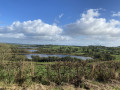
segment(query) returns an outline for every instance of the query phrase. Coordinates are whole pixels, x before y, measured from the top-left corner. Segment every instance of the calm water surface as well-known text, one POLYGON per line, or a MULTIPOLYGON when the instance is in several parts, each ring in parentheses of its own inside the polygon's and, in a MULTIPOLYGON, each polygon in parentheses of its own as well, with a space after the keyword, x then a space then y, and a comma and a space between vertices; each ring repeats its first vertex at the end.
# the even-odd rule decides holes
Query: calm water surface
POLYGON ((44 54, 26 54, 28 55, 26 55, 28 59, 32 59, 31 58, 32 55, 34 56, 38 56, 37 55, 41 57, 54 57, 52 56, 61 58, 64 57, 69 56, 74 58, 83 59, 81 60, 93 59, 90 57, 79 56, 67 55, 56 55, 44 54))
MULTIPOLYGON (((59 58, 70 56, 71 57, 80 59, 84 60, 93 59, 90 57, 80 56, 68 55, 61 55, 53 54, 55 55, 48 54, 28 54, 26 55, 28 59, 32 59, 31 58, 32 55, 34 56, 47 57, 54 57, 52 56, 56 57, 60 57, 59 58)), ((29 51, 33 53, 38 50, 35 50, 36 47, 27 47, 29 48, 31 49, 27 51, 29 51)), ((26 47, 22 47, 22 48, 26 48, 26 47)))

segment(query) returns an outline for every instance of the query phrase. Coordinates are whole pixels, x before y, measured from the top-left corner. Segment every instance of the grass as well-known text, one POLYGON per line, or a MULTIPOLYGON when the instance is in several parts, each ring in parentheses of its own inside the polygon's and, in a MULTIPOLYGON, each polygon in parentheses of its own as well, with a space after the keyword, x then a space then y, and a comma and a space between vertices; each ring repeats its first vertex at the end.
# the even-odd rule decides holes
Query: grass
POLYGON ((32 62, 35 63, 37 65, 46 65, 51 64, 55 64, 55 62, 32 62))
MULTIPOLYGON (((116 72, 120 74, 119 69, 120 71, 119 63, 120 65, 120 62, 115 62, 111 61, 102 63, 104 62, 102 62, 94 64, 90 64, 84 61, 78 62, 56 62, 52 63, 46 62, 43 63, 39 62, 32 62, 33 64, 33 66, 30 66, 30 62, 26 61, 24 62, 26 66, 20 66, 24 64, 18 62, 17 64, 17 62, 11 63, 13 62, 9 62, 9 65, 5 66, 7 67, 0 70, 0 77, 2 78, 0 82, 1 82, 7 85, 18 84, 19 86, 19 80, 24 80, 22 84, 20 85, 28 84, 26 85, 38 84, 40 83, 44 85, 48 85, 49 86, 51 82, 55 83, 57 85, 62 85, 65 83, 67 83, 75 85, 77 87, 85 88, 87 87, 85 83, 84 85, 84 80, 93 80, 92 84, 97 85, 102 82, 102 83, 106 83, 111 79, 119 80, 117 79, 119 78, 114 78, 114 76, 116 72), (33 67, 34 65, 34 75, 31 75, 31 67, 33 67), (21 76, 21 72, 23 73, 21 78, 17 76, 17 75, 21 76), (115 72, 114 69, 114 68, 116 68, 115 72), (23 70, 21 69, 24 68, 23 70), (15 81, 18 80, 17 82, 15 81), (14 64, 14 68, 13 66, 14 64)), ((55 88, 59 90, 59 87, 55 88)), ((7 62, 6 63, 7 65, 7 62)))
MULTIPOLYGON (((111 80, 115 80, 119 82, 120 78, 120 55, 114 55, 116 58, 116 60, 106 61, 95 60, 91 61, 85 61, 81 60, 77 61, 73 61, 68 58, 70 60, 65 59, 62 59, 65 61, 49 62, 40 62, 26 61, 26 59, 25 58, 17 57, 13 58, 16 60, 11 61, 5 60, 4 62, 0 62, 0 82, 4 84, 2 85, 7 85, 18 84, 19 86, 36 84, 40 84, 49 86, 51 83, 55 83, 56 86, 60 86, 64 85, 66 83, 74 85, 76 87, 87 89, 87 88, 89 89, 91 88, 86 85, 85 81, 89 80, 93 81, 94 86, 95 85, 97 85, 100 83, 105 84, 103 83, 107 83, 111 80)), ((58 50, 61 46, 46 46, 42 48, 48 49, 49 51, 53 49, 58 50)), ((80 48, 76 52, 66 53, 69 54, 78 55, 85 54, 85 52, 82 52, 80 48)), ((101 51, 108 52, 106 51, 110 51, 106 49, 101 49, 101 51)), ((68 49, 70 46, 65 46, 64 47, 62 50, 67 47, 68 49)), ((77 47, 72 47, 74 51, 74 48, 79 48, 77 47)), ((59 90, 59 87, 57 87, 55 88, 59 90)), ((66 51, 63 53, 62 53, 63 55, 66 51)), ((112 53, 111 55, 113 55, 112 53)), ((94 52, 94 49, 93 50, 94 52)), ((52 59, 53 61, 53 58, 52 59)))
POLYGON ((117 58, 114 60, 119 61, 120 61, 120 55, 113 55, 117 58))

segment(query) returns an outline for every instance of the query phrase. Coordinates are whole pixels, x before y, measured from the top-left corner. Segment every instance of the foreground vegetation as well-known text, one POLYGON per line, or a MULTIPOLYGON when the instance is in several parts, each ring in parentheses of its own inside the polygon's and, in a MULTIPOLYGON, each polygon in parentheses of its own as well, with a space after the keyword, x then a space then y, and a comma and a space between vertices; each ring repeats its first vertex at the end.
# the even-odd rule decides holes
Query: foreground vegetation
MULTIPOLYGON (((117 83, 117 85, 114 85, 109 88, 114 89, 120 89, 120 61, 118 60, 114 60, 116 53, 109 53, 109 49, 104 47, 103 48, 105 54, 106 52, 105 56, 100 54, 98 54, 102 57, 98 57, 93 60, 80 60, 73 58, 67 57, 63 58, 47 57, 49 58, 41 58, 37 56, 33 56, 31 60, 29 60, 23 55, 18 55, 17 52, 27 52, 25 51, 18 51, 22 49, 15 49, 19 47, 15 45, 1 44, 0 45, 0 84, 2 88, 6 88, 11 85, 16 85, 19 87, 23 87, 39 85, 44 85, 49 86, 54 84, 55 87, 54 88, 59 90, 61 85, 61 87, 67 84, 68 85, 72 85, 75 87, 73 88, 92 89, 98 89, 103 87, 98 87, 94 85, 107 84, 111 84, 113 81, 117 83), (44 63, 42 60, 44 59, 44 63), (112 60, 111 58, 112 56, 112 60)), ((42 48, 46 47, 50 49, 50 50, 52 49, 46 46, 42 47, 42 48)), ((114 52, 115 52, 116 49, 112 49, 113 51, 114 52)), ((77 46, 78 50, 79 52, 79 48, 77 46)), ((101 48, 98 53, 100 53, 101 48)), ((77 47, 73 47, 71 48, 75 48, 77 47)), ((97 48, 99 47, 95 47, 93 48, 97 48)), ((40 47, 41 46, 37 47, 40 48, 40 47)), ((89 49, 88 47, 89 51, 91 48, 89 49)), ((117 53, 119 52, 117 51, 116 51, 117 53)), ((67 47, 69 46, 64 46, 67 47)), ((86 55, 88 54, 87 52, 86 55)))

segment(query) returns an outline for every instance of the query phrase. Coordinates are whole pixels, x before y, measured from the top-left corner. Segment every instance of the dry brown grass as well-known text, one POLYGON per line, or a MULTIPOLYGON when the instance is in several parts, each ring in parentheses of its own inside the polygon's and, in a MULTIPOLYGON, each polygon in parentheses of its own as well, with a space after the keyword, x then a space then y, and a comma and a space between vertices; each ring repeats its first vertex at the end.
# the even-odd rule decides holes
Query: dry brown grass
POLYGON ((3 84, 1 87, 0 85, 0 90, 120 90, 120 82, 113 80, 109 83, 104 84, 104 83, 97 82, 88 80, 85 80, 84 85, 84 86, 80 88, 80 87, 75 88, 74 85, 69 84, 65 83, 67 84, 57 86, 53 83, 52 83, 48 86, 49 85, 35 84, 29 86, 25 85, 21 86, 23 87, 17 85, 13 85, 5 86, 5 84, 3 88, 3 84))

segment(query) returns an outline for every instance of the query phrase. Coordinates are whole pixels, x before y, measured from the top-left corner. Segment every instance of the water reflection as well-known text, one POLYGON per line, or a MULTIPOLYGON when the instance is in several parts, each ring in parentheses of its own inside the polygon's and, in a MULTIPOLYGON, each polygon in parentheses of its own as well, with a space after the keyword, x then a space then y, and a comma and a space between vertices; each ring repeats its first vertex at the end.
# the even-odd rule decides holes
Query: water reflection
POLYGON ((41 57, 54 57, 52 56, 56 57, 60 57, 60 58, 68 56, 75 58, 82 59, 82 60, 93 59, 90 57, 79 56, 67 55, 56 55, 44 54, 26 54, 28 55, 26 55, 28 59, 32 59, 31 58, 32 55, 34 56, 38 56, 37 55, 41 57))

